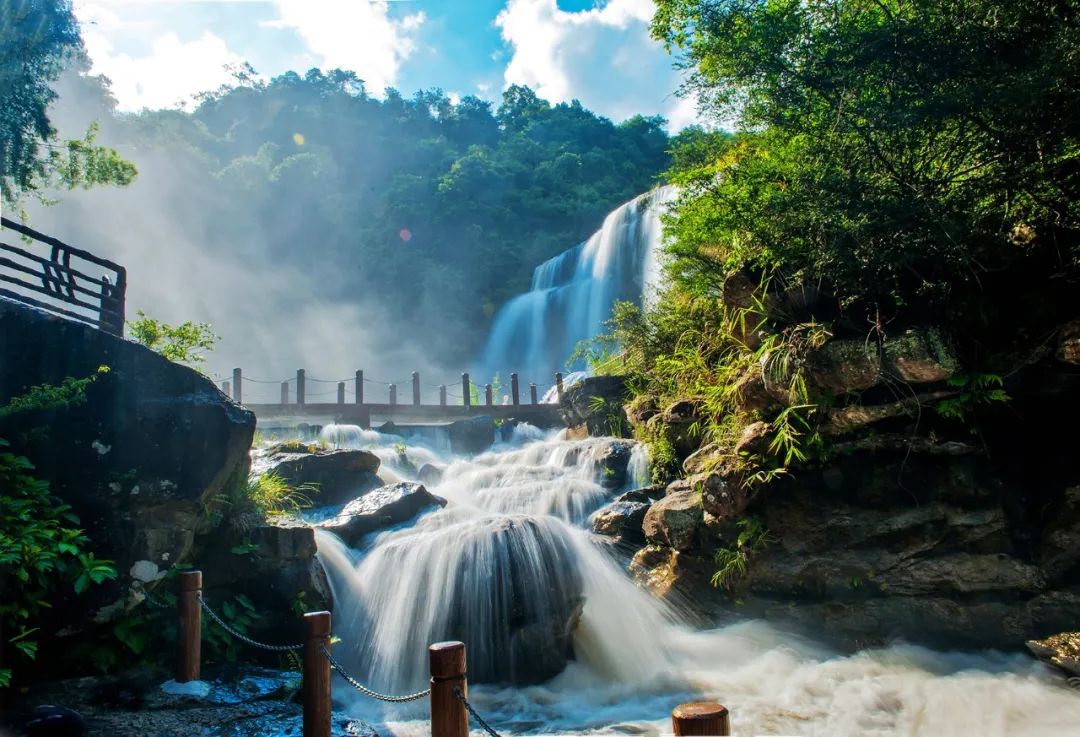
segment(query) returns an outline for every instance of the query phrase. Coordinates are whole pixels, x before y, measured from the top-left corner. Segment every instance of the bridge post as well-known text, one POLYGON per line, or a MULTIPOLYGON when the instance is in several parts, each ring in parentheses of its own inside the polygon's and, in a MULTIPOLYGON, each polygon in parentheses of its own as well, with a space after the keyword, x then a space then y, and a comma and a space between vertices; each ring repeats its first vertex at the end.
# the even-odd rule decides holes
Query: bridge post
POLYGON ((468 409, 471 405, 471 387, 470 378, 468 373, 463 373, 461 381, 462 382, 463 402, 464 407, 468 409))
POLYGON ((331 613, 327 611, 305 613, 304 617, 306 632, 306 638, 303 659, 302 689, 303 695, 303 716, 302 721, 304 737, 331 737, 331 667, 321 648, 331 649, 331 613))
POLYGON ((440 385, 440 406, 446 406, 447 402, 447 389, 445 385, 440 385))
POLYGON ((355 395, 354 399, 356 404, 363 404, 364 396, 364 372, 358 369, 355 373, 355 395))
POLYGON ((233 398, 238 403, 242 403, 242 374, 240 368, 233 368, 233 398))
POLYGON ((535 405, 538 404, 538 400, 537 385, 534 383, 530 383, 530 394, 531 404, 535 405))
POLYGON ((222 382, 222 392, 227 396, 231 396, 231 385, 230 381, 226 380, 222 382))
POLYGON ((202 586, 202 571, 186 571, 179 574, 180 588, 178 600, 179 646, 176 681, 182 683, 200 679, 201 653, 201 606, 199 602, 202 586))
POLYGON ((512 404, 517 407, 520 403, 519 381, 517 373, 511 373, 511 388, 512 404))
POLYGON ((429 648, 431 703, 431 737, 468 737, 468 714, 464 705, 455 692, 459 688, 462 696, 467 698, 466 660, 465 645, 460 642, 441 642, 432 644, 429 648))
POLYGON ((720 704, 708 702, 692 702, 677 706, 672 712, 672 720, 673 732, 676 737, 721 737, 731 735, 729 711, 720 704))
POLYGON ((280 391, 281 395, 280 402, 283 406, 288 404, 289 396, 289 386, 287 381, 281 382, 280 391))
POLYGON ((415 370, 412 374, 412 383, 413 405, 416 406, 420 406, 421 402, 420 374, 415 370))
POLYGON ((397 401, 397 389, 396 384, 389 384, 389 405, 396 405, 397 401))
POLYGON ((306 391, 305 383, 306 373, 305 369, 298 369, 296 373, 296 402, 299 407, 305 405, 306 391))
POLYGON ((563 374, 560 372, 555 374, 555 378, 557 393, 557 398, 559 403, 561 404, 563 397, 563 374))
POLYGON ((345 382, 339 382, 337 386, 337 403, 342 406, 345 402, 345 382))
POLYGON ((490 407, 493 403, 493 390, 491 384, 485 384, 485 397, 486 405, 490 407))

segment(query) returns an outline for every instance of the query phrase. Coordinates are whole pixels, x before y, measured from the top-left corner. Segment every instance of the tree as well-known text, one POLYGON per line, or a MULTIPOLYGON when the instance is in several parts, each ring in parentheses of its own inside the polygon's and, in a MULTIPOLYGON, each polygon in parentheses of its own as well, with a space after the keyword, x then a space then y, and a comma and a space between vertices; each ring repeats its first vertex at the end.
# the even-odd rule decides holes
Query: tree
POLYGON ((39 191, 49 186, 75 187, 102 184, 127 184, 135 177, 135 169, 113 150, 95 145, 96 127, 92 127, 84 138, 60 143, 48 115, 48 106, 57 97, 51 86, 65 66, 77 58, 82 50, 78 27, 69 2, 65 0, 11 0, 0 4, 0 200, 14 205, 22 193, 39 191))

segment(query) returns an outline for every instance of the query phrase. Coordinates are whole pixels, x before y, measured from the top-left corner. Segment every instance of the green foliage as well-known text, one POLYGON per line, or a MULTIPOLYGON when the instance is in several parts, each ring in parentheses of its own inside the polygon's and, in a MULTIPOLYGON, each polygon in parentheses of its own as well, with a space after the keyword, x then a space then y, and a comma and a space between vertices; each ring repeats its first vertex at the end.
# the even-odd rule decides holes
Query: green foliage
POLYGON ((959 394, 939 401, 935 408, 938 414, 943 418, 961 421, 970 420, 977 409, 982 406, 1006 402, 1010 399, 1003 388, 1004 380, 1000 375, 984 373, 956 375, 947 381, 949 386, 959 389, 959 394))
MULTIPOLYGON (((0 606, 0 629, 9 635, 2 648, 11 648, 23 657, 33 659, 37 654, 36 627, 31 626, 43 608, 48 608, 69 587, 75 594, 82 594, 91 586, 118 577, 112 561, 97 559, 87 548, 90 539, 76 526, 80 523, 69 507, 51 494, 47 482, 32 477, 33 466, 27 458, 8 452, 9 443, 0 439, 0 543, 0 580, 7 592, 0 606)), ((0 686, 11 680, 11 669, 0 669, 0 686)))
POLYGON ((312 506, 312 501, 308 494, 318 494, 318 488, 306 483, 295 488, 276 472, 271 471, 249 480, 246 494, 247 498, 261 514, 267 517, 289 515, 295 515, 304 509, 312 506))
POLYGON ((219 338, 207 323, 195 323, 190 321, 174 326, 150 317, 143 310, 137 310, 138 320, 128 322, 128 328, 133 339, 137 342, 159 353, 169 360, 194 366, 203 362, 205 358, 202 351, 210 351, 219 338))
POLYGON ((84 139, 60 143, 49 118, 49 106, 57 96, 51 87, 63 68, 80 56, 82 47, 77 24, 70 3, 62 0, 13 0, 0 5, 0 114, 0 201, 15 205, 23 193, 39 193, 44 187, 61 186, 69 188, 106 184, 127 185, 135 177, 135 169, 112 149, 95 146, 97 127, 92 125, 84 139))
MULTIPOLYGON (((203 617, 202 639, 209 659, 214 660, 222 659, 234 663, 238 658, 241 642, 219 625, 208 617, 203 617)), ((230 600, 226 600, 215 610, 227 625, 244 635, 248 635, 250 628, 260 617, 252 601, 244 594, 237 594, 230 600)))
POLYGON ((88 377, 76 379, 68 376, 58 385, 39 385, 31 387, 26 393, 11 398, 7 404, 0 406, 0 419, 19 413, 60 410, 84 404, 86 400, 86 391, 99 377, 109 372, 109 367, 103 365, 98 368, 96 373, 88 377))
POLYGON ((711 580, 713 587, 725 586, 731 588, 746 572, 747 566, 752 557, 771 542, 771 535, 758 517, 744 517, 737 522, 739 532, 734 547, 723 547, 718 549, 714 555, 714 561, 718 567, 711 580))
POLYGON ((792 281, 816 281, 845 305, 879 305, 884 311, 962 309, 985 288, 988 276, 1026 262, 1046 276, 1074 271, 1078 260, 1080 127, 1080 82, 1073 72, 1078 62, 1074 3, 1017 3, 1004 0, 846 0, 828 3, 728 0, 659 0, 652 34, 681 53, 693 73, 689 83, 716 115, 739 125, 737 136, 717 135, 710 155, 694 155, 704 145, 698 136, 691 151, 676 155, 674 178, 684 189, 672 223, 674 271, 699 287, 748 262, 766 269, 781 268, 792 281))

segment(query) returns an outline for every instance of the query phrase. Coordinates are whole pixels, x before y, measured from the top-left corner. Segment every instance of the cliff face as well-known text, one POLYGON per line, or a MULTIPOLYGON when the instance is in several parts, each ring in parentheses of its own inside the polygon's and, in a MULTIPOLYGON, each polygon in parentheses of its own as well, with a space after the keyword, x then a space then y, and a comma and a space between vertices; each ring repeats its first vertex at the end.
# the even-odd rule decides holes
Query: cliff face
MULTIPOLYGON (((824 439, 822 454, 765 483, 748 487, 731 458, 760 449, 769 438, 767 423, 749 424, 735 448, 680 447, 684 473, 649 510, 642 525, 649 543, 634 555, 630 571, 657 594, 695 603, 708 617, 764 616, 852 644, 875 643, 894 637, 943 646, 1021 648, 1025 640, 1076 628, 1080 601, 1080 473, 1071 426, 1080 411, 1080 368, 1074 352, 1075 323, 1059 329, 1056 339, 1025 357, 1012 372, 1002 371, 1009 399, 983 407, 976 423, 940 422, 939 403, 959 397, 965 389, 949 378, 964 375, 936 330, 913 331, 881 350, 834 339, 808 360, 806 378, 824 399, 817 426, 824 439)), ((692 399, 640 417, 641 401, 627 409, 633 421, 653 423, 693 416, 692 399)), ((745 401, 770 402, 765 386, 745 393, 745 401)))
POLYGON ((15 452, 26 456, 35 464, 34 477, 48 481, 52 492, 72 507, 91 540, 90 548, 97 557, 114 560, 120 579, 91 589, 73 606, 52 606, 56 623, 43 623, 42 631, 76 633, 92 623, 105 623, 139 601, 144 585, 152 588, 168 568, 191 558, 198 534, 212 531, 245 484, 256 417, 221 393, 210 380, 193 370, 171 362, 144 347, 89 327, 0 300, 0 405, 36 385, 58 385, 67 377, 81 378, 94 375, 102 365, 110 368, 87 387, 86 400, 58 410, 18 412, 0 420, 0 436, 8 440, 15 452))

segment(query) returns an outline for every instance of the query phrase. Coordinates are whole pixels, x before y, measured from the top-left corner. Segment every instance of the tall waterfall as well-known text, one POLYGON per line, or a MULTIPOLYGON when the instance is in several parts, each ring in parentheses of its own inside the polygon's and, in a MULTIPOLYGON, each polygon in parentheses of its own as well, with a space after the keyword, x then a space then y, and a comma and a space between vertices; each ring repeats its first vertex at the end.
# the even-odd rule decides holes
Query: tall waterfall
POLYGON ((601 228, 586 241, 539 265, 534 271, 530 291, 513 298, 498 311, 486 345, 474 369, 474 375, 486 381, 498 373, 504 378, 511 372, 519 372, 523 381, 549 385, 555 372, 564 370, 566 361, 579 341, 596 337, 610 317, 613 304, 619 300, 641 301, 650 285, 656 285, 659 270, 657 260, 662 231, 660 216, 677 191, 668 186, 646 193, 618 207, 606 217, 601 228))
MULTIPOLYGON (((444 467, 441 480, 430 489, 448 500, 447 506, 350 549, 329 531, 317 532, 318 553, 327 571, 334 597, 335 655, 367 685, 383 692, 405 693, 423 689, 428 683, 427 644, 444 639, 460 639, 468 645, 469 700, 503 735, 669 734, 671 707, 690 700, 716 700, 730 708, 738 735, 856 735, 960 737, 986 735, 1041 737, 1074 733, 1080 718, 1080 699, 1046 668, 1025 655, 996 653, 944 653, 900 643, 845 655, 757 620, 743 620, 718 629, 698 630, 631 582, 617 551, 587 530, 590 514, 621 491, 605 485, 604 461, 613 439, 569 440, 520 427, 510 441, 474 458, 452 458, 436 447, 407 446, 402 464, 402 438, 332 426, 323 435, 338 445, 373 448, 396 475, 413 478, 418 460, 427 459, 444 467)), ((334 687, 336 710, 387 727, 378 733, 410 737, 430 734, 426 701, 387 706, 358 694, 338 679, 334 687)), ((632 467, 628 485, 644 481, 632 467)), ((640 450, 630 465, 644 466, 640 450)))

